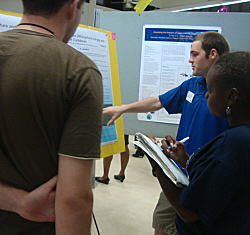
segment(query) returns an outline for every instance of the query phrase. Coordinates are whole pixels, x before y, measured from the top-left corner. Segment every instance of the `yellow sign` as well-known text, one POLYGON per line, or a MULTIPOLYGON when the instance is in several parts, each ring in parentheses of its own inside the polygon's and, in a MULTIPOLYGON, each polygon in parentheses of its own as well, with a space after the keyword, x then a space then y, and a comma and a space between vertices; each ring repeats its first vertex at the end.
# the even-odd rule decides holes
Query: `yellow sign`
POLYGON ((135 12, 136 11, 140 16, 141 14, 146 8, 152 0, 140 0, 134 8, 135 12))
MULTIPOLYGON (((114 106, 118 106, 121 105, 121 100, 120 87, 119 78, 118 63, 117 58, 116 41, 116 37, 115 33, 89 26, 83 25, 79 25, 79 27, 81 27, 105 33, 108 35, 109 50, 110 56, 111 77, 112 81, 113 101, 114 106)), ((123 120, 122 116, 116 120, 117 138, 117 142, 110 144, 102 146, 101 147, 101 158, 102 158, 122 152, 126 151, 125 150, 124 133, 123 120)))

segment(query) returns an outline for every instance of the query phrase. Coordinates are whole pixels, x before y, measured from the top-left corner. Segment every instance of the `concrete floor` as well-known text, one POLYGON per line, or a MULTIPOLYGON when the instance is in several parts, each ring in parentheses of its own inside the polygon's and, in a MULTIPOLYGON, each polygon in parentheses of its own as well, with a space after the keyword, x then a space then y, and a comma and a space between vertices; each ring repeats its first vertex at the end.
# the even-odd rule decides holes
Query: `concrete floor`
MULTIPOLYGON (((95 189, 93 189, 94 197, 94 209, 93 209, 96 221, 101 235, 153 235, 154 231, 152 227, 152 215, 158 199, 161 189, 156 178, 152 176, 151 167, 146 157, 138 158, 133 157, 132 155, 136 150, 133 145, 134 137, 130 135, 129 138, 130 159, 125 174, 126 178, 122 183, 119 181, 114 179, 114 174, 118 174, 120 170, 120 154, 114 155, 109 174, 110 181, 108 185, 100 183, 97 183, 95 189)), ((96 160, 95 176, 102 176, 103 172, 103 164, 102 160, 96 160)), ((98 235, 97 230, 93 220, 91 232, 91 235, 98 235)))

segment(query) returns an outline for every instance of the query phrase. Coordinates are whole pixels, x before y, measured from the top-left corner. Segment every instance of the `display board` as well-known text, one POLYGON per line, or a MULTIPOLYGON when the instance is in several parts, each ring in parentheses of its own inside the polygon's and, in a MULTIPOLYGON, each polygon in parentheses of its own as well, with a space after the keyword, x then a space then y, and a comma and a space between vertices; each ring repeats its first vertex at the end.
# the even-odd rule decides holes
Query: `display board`
MULTIPOLYGON (((104 106, 117 105, 121 104, 120 88, 118 68, 116 48, 116 39, 115 34, 105 30, 83 25, 79 25, 74 35, 70 40, 68 44, 88 56, 95 62, 102 74, 104 87, 104 106)), ((122 119, 118 120, 115 124, 110 127, 105 126, 108 120, 104 115, 103 122, 101 154, 101 158, 125 151, 123 121, 122 119)), ((20 22, 22 15, 14 13, 3 11, 0 10, 0 32, 12 29, 20 22)))
MULTIPOLYGON (((122 104, 130 103, 138 101, 139 91, 140 70, 143 26, 144 24, 165 25, 208 26, 222 27, 222 34, 226 37, 229 42, 231 47, 231 51, 242 50, 250 51, 250 33, 249 29, 250 25, 250 13, 224 13, 174 12, 150 11, 145 12, 144 11, 140 17, 136 12, 107 12, 97 11, 95 26, 102 29, 116 33, 118 62, 121 91, 122 104)), ((124 126, 124 132, 127 134, 134 134, 137 132, 141 132, 145 134, 151 134, 158 137, 163 137, 168 134, 175 136, 177 131, 178 125, 174 124, 156 123, 137 120, 137 114, 133 113, 134 114, 123 114, 124 126)))
MULTIPOLYGON (((141 56, 140 75, 139 96, 139 100, 148 99, 146 98, 158 96, 167 92, 178 86, 193 76, 193 72, 189 62, 190 50, 194 37, 201 33, 209 31, 215 31, 221 33, 221 28, 219 27, 192 26, 168 25, 151 25, 144 25, 143 28, 142 49, 141 56)), ((139 120, 151 122, 160 122, 164 123, 179 124, 181 116, 181 114, 170 114, 163 108, 158 111, 145 113, 138 113, 137 118, 139 120)))
MULTIPOLYGON (((91 59, 95 62, 102 74, 103 79, 104 97, 104 107, 115 105, 120 105, 121 103, 119 76, 117 57, 116 46, 116 36, 114 33, 104 30, 92 27, 91 26, 79 25, 79 26, 75 33, 71 39, 68 44, 85 54, 91 59), (104 43, 107 41, 108 44, 104 43)), ((123 118, 109 127, 105 126, 110 118, 104 114, 102 124, 102 135, 101 158, 105 157, 119 153, 125 151, 124 133, 123 122, 123 118)))

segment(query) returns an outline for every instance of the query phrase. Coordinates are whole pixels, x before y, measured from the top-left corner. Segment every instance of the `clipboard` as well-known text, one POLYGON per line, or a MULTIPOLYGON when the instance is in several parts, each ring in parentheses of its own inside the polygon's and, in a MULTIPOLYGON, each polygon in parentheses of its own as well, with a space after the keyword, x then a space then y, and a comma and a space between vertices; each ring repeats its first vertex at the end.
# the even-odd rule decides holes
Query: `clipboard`
POLYGON ((152 140, 143 134, 141 133, 136 133, 136 135, 137 141, 132 142, 139 147, 150 157, 159 165, 165 174, 177 187, 182 188, 183 188, 189 185, 189 180, 188 178, 177 165, 174 161, 166 156, 162 151, 162 150, 159 145, 155 144, 152 140))

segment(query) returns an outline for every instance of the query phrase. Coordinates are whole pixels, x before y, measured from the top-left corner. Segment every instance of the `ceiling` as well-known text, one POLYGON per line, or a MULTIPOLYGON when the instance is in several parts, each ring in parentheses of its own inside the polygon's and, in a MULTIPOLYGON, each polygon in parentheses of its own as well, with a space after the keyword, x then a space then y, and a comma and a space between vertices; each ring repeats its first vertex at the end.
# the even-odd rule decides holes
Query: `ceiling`
MULTIPOLYGON (((228 2, 234 2, 234 0, 215 1, 213 0, 174 0, 176 1, 170 0, 152 0, 148 7, 144 10, 146 11, 155 10, 170 10, 168 11, 174 10, 190 8, 214 4, 220 4, 227 1, 228 2)), ((102 6, 106 8, 109 8, 113 10, 126 11, 133 11, 134 6, 136 5, 139 0, 89 0, 92 1, 96 1, 96 5, 102 6)), ((234 12, 250 12, 250 2, 244 2, 246 3, 241 3, 228 6, 227 7, 229 11, 234 12)), ((216 11, 222 8, 222 6, 223 5, 215 7, 207 8, 200 10, 190 10, 193 11, 216 11)))
MULTIPOLYGON (((96 5, 104 6, 105 7, 114 9, 124 11, 132 11, 135 6, 138 2, 138 0, 96 0, 96 5)), ((150 4, 146 9, 147 10, 151 10, 160 9, 160 7, 154 6, 150 4)))

